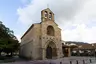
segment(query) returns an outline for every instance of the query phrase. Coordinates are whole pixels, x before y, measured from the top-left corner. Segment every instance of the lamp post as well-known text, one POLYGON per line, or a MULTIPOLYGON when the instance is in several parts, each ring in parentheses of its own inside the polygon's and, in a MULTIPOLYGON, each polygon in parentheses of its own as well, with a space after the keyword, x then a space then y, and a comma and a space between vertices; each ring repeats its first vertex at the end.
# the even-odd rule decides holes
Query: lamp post
POLYGON ((94 47, 95 52, 94 50, 95 55, 94 53, 95 57, 95 61, 96 59, 96 49, 94 47))
POLYGON ((78 56, 80 56, 81 47, 83 46, 80 46, 82 45, 78 46, 78 56))
POLYGON ((95 57, 95 49, 94 44, 92 44, 93 49, 94 59, 95 57))

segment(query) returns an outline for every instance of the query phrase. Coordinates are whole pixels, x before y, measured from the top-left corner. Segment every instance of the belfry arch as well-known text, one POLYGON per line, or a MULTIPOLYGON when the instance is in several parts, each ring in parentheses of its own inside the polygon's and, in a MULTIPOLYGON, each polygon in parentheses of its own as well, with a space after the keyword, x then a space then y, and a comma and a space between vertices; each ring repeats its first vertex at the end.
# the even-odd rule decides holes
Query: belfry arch
POLYGON ((46 46, 46 58, 48 59, 57 58, 57 49, 55 43, 56 42, 51 41, 50 40, 46 46))

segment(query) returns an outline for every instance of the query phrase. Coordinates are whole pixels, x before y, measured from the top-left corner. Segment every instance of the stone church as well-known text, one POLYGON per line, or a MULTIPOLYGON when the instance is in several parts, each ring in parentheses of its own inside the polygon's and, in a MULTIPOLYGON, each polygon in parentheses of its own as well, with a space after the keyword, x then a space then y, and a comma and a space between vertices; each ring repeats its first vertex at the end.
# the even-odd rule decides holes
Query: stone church
POLYGON ((23 57, 24 57, 35 60, 42 59, 54 59, 63 57, 62 49, 61 36, 61 30, 55 22, 54 17, 54 13, 48 8, 41 11, 41 21, 40 23, 32 24, 30 28, 29 28, 21 38, 20 52, 20 56, 23 57))

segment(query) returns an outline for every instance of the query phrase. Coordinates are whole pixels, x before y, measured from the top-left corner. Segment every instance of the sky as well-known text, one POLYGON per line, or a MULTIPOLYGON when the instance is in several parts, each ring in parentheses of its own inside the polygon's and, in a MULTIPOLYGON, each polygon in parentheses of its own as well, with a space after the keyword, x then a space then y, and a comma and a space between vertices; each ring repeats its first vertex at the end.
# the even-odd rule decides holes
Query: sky
POLYGON ((14 31, 14 33, 17 37, 19 41, 22 36, 33 23, 40 23, 41 21, 41 10, 46 9, 47 7, 51 9, 51 11, 53 11, 55 15, 55 21, 62 30, 61 32, 62 38, 62 40, 67 41, 78 41, 92 43, 96 43, 96 0, 0 0, 0 21, 4 22, 2 23, 4 24, 12 30, 14 31))

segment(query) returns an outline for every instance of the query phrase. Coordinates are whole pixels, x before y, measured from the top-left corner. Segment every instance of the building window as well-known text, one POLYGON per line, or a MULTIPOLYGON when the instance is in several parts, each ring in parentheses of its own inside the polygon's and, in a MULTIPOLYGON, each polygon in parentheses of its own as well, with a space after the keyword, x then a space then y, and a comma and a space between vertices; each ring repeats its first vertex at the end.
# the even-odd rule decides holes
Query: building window
POLYGON ((48 12, 46 10, 45 12, 44 15, 45 13, 45 18, 49 17, 48 16, 48 12))
POLYGON ((51 21, 52 17, 52 13, 49 13, 49 18, 51 21))
POLYGON ((47 29, 47 35, 54 36, 54 28, 52 26, 48 26, 47 29))

